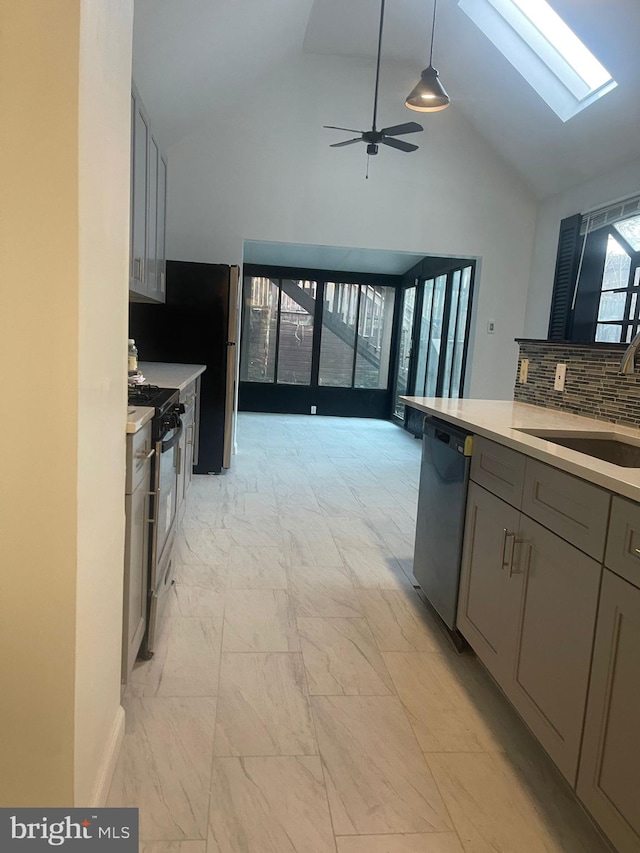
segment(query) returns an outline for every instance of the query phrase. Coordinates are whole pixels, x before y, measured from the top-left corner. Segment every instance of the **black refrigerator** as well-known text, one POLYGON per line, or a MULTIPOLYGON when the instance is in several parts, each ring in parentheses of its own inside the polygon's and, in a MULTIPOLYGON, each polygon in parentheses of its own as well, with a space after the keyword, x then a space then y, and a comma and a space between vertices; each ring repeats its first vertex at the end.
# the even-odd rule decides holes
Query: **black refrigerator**
POLYGON ((192 364, 204 364, 208 367, 201 376, 198 460, 193 469, 196 474, 219 473, 230 466, 233 436, 236 360, 238 281, 238 266, 176 261, 166 261, 166 302, 162 304, 130 302, 129 337, 135 338, 140 360, 192 364))

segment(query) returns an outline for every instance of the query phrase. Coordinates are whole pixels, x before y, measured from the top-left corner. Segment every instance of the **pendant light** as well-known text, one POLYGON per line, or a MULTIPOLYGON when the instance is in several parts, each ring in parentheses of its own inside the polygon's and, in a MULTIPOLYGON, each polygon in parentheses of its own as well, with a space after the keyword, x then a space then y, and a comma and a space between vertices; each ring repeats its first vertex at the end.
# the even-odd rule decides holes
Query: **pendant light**
POLYGON ((429 65, 421 74, 421 79, 406 98, 405 106, 412 110, 422 112, 432 112, 444 110, 450 105, 450 99, 439 79, 437 70, 433 67, 432 62, 435 27, 437 0, 434 0, 429 65))

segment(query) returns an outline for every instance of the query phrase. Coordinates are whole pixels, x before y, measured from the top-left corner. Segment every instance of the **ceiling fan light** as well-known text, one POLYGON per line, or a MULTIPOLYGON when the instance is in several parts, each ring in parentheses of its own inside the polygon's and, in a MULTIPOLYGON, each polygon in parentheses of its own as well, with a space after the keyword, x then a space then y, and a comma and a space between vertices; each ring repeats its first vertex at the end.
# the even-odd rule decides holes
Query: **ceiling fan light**
POLYGON ((440 80, 436 69, 430 65, 421 73, 421 79, 407 97, 404 105, 412 110, 422 112, 432 112, 444 110, 450 105, 450 99, 440 80))

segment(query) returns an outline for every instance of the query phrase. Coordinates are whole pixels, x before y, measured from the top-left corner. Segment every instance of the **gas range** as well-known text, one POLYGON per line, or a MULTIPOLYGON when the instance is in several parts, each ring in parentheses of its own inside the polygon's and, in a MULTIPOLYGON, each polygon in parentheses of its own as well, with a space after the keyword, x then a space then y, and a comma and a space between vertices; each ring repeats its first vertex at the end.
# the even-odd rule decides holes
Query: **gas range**
POLYGON ((129 385, 128 398, 128 405, 136 407, 150 407, 156 409, 152 422, 152 436, 154 441, 162 440, 169 432, 182 424, 179 417, 184 411, 184 406, 179 403, 179 390, 163 388, 147 384, 145 385, 129 385))
POLYGON ((169 389, 149 384, 137 385, 130 384, 128 391, 128 406, 151 407, 156 408, 156 414, 161 414, 172 402, 176 402, 179 397, 179 391, 176 389, 169 389))

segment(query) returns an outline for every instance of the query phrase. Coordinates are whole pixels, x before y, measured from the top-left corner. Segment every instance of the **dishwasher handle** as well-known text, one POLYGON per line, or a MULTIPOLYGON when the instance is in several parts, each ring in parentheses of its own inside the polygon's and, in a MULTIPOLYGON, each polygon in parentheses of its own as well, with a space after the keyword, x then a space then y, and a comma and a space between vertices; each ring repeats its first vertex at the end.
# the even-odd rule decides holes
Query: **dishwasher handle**
POLYGON ((435 439, 440 441, 446 444, 450 444, 451 438, 450 434, 435 427, 434 431, 434 435, 435 439))

